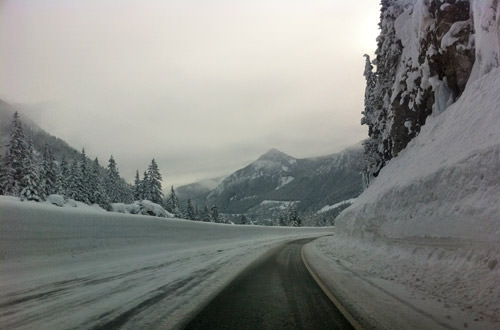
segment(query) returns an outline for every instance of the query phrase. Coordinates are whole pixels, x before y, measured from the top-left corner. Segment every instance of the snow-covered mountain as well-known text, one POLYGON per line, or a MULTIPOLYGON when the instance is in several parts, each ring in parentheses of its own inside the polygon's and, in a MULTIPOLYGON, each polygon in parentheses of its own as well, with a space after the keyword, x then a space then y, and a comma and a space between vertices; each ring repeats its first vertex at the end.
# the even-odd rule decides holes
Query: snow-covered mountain
MULTIPOLYGON (((362 162, 362 147, 358 145, 338 153, 322 157, 298 159, 284 153, 276 149, 271 149, 249 165, 235 172, 227 177, 214 189, 207 194, 204 201, 197 201, 210 205, 217 205, 220 211, 224 213, 237 215, 244 214, 258 221, 267 221, 276 220, 281 213, 293 204, 301 212, 313 213, 326 206, 356 197, 362 191, 362 180, 361 176, 362 162)), ((187 192, 187 187, 180 187, 179 191, 187 192)), ((183 194, 184 198, 190 197, 183 194)))
POLYGON ((200 206, 204 204, 209 193, 213 190, 227 177, 222 176, 221 177, 211 178, 203 180, 193 183, 181 186, 175 189, 178 198, 183 201, 187 201, 187 199, 191 199, 194 204, 200 206))

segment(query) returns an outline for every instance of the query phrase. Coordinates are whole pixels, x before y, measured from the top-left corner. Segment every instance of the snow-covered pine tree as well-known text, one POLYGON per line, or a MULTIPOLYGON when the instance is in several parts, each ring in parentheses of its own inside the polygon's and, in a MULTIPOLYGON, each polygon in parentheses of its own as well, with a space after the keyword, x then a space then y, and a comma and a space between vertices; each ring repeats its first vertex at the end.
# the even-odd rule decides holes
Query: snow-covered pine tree
POLYGON ((103 178, 101 175, 101 169, 97 156, 92 163, 90 169, 89 183, 91 195, 90 196, 90 202, 93 204, 97 204, 106 209, 108 206, 108 200, 104 186, 103 178))
POLYGON ((283 213, 282 212, 279 216, 278 223, 279 226, 288 226, 288 215, 283 213))
POLYGON ((24 159, 30 156, 27 144, 18 112, 15 112, 10 128, 10 138, 7 147, 6 153, 3 162, 2 170, 0 176, 3 193, 6 195, 19 196, 22 189, 21 186, 21 182, 27 174, 28 170, 25 165, 24 159))
POLYGON ((210 222, 211 220, 211 216, 210 211, 207 206, 208 205, 205 205, 201 214, 200 215, 200 220, 204 221, 205 222, 210 222))
POLYGON ((120 201, 124 203, 131 203, 134 201, 133 196, 133 186, 130 184, 126 182, 121 178, 119 178, 119 193, 120 201))
POLYGON ((79 171, 78 160, 74 158, 68 168, 68 172, 65 196, 68 198, 75 200, 80 200, 79 191, 79 187, 80 175, 79 171))
POLYGON ((40 178, 44 193, 47 196, 51 194, 54 194, 58 192, 57 185, 57 175, 58 171, 56 162, 53 153, 48 144, 45 144, 42 155, 42 162, 40 172, 40 178))
POLYGON ((77 182, 78 196, 78 200, 90 205, 90 198, 92 194, 90 184, 90 172, 89 168, 88 159, 86 156, 84 148, 79 156, 78 166, 79 168, 78 174, 79 174, 77 182))
POLYGON ((373 71, 373 66, 368 55, 365 54, 365 68, 364 75, 366 80, 365 99, 364 101, 365 109, 362 113, 364 117, 360 120, 362 125, 367 125, 369 129, 368 134, 369 138, 363 142, 366 160, 365 176, 368 181, 372 177, 377 175, 384 163, 383 158, 383 153, 379 152, 379 146, 381 142, 381 133, 376 125, 382 113, 380 109, 382 108, 381 100, 377 92, 377 84, 376 75, 373 71))
POLYGON ((365 92, 365 106, 364 117, 361 123, 369 126, 369 140, 364 145, 369 163, 367 171, 372 176, 377 176, 379 171, 392 156, 392 149, 391 126, 394 115, 391 109, 393 87, 396 77, 396 73, 402 51, 402 45, 400 40, 396 37, 395 24, 396 18, 400 15, 404 8, 399 1, 389 0, 381 0, 381 13, 379 26, 381 31, 377 41, 376 59, 372 62, 378 67, 376 73, 372 72, 373 67, 368 56, 366 58, 366 62, 364 74, 367 81, 367 88, 365 92))
POLYGON ((31 139, 28 143, 27 154, 23 161, 23 166, 25 170, 25 176, 22 178, 21 183, 22 191, 21 189, 20 196, 21 200, 37 201, 38 202, 42 201, 45 197, 44 196, 43 188, 41 184, 38 172, 40 171, 34 159, 33 145, 31 139))
POLYGON ((68 163, 66 160, 64 154, 60 163, 58 172, 57 177, 57 185, 58 189, 57 193, 64 196, 68 197, 67 193, 68 191, 69 186, 70 168, 68 163))
POLYGON ((107 195, 111 203, 122 202, 121 189, 121 182, 118 170, 117 165, 112 155, 111 156, 108 163, 107 176, 105 182, 107 195))
POLYGON ((192 202, 190 198, 187 200, 186 207, 185 215, 187 219, 194 220, 196 219, 195 210, 192 204, 192 202))
POLYGON ((250 224, 250 222, 248 218, 244 215, 241 215, 240 220, 240 224, 246 225, 244 224, 250 224))
POLYGON ((134 181, 134 200, 139 201, 144 199, 143 197, 142 186, 142 182, 140 179, 138 170, 136 170, 136 173, 134 181))
MULTIPOLYGON (((155 203, 160 204, 163 199, 163 194, 161 185, 162 177, 159 170, 158 166, 154 158, 153 158, 147 172, 148 185, 150 200, 155 203)), ((177 207, 179 210, 178 203, 177 203, 177 207)))
POLYGON ((289 207, 288 212, 288 224, 291 226, 296 227, 300 227, 301 225, 301 220, 299 216, 296 208, 293 204, 289 207))
POLYGON ((143 176, 143 178, 140 185, 140 189, 139 189, 141 193, 142 199, 148 200, 152 200, 150 184, 149 175, 147 171, 144 171, 143 176))
POLYGON ((211 218, 211 222, 217 223, 220 222, 220 218, 217 205, 213 205, 211 208, 211 214, 210 212, 211 218))
POLYGON ((168 197, 165 202, 165 206, 166 210, 172 213, 177 216, 182 216, 182 211, 181 213, 179 201, 175 193, 174 187, 172 185, 171 187, 171 191, 168 197))

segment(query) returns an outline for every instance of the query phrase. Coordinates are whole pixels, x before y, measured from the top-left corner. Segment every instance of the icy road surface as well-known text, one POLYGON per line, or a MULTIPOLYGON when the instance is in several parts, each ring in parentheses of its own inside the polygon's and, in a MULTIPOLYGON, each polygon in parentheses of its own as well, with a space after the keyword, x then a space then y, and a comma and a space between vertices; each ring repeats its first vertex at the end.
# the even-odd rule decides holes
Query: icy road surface
POLYGON ((307 330, 350 330, 354 329, 324 293, 309 273, 301 257, 302 247, 312 239, 302 239, 290 242, 274 250, 272 254, 259 260, 247 269, 230 284, 193 319, 187 325, 183 330, 197 330, 201 329, 222 330, 227 329, 250 330, 300 329, 307 330))
POLYGON ((282 228, 224 225, 110 213, 88 210, 62 209, 42 204, 22 203, 1 197, 0 202, 0 329, 94 329, 120 327, 124 329, 175 328, 197 308, 210 299, 242 270, 257 258, 285 241, 328 234, 330 230, 323 228, 282 228))

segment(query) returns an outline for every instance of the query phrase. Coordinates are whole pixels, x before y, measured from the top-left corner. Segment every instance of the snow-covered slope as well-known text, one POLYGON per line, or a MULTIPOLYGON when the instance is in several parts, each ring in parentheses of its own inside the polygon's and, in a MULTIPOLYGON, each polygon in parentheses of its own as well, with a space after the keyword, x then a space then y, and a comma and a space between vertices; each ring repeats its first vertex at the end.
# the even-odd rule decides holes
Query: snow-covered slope
POLYGON ((61 329, 118 328, 127 329, 160 328, 167 329, 178 328, 179 324, 251 262, 281 242, 295 238, 321 235, 329 232, 323 228, 274 228, 254 226, 236 226, 113 213, 96 210, 73 208, 58 208, 47 204, 18 201, 2 196, 0 200, 0 329, 61 329))
MULTIPOLYGON (((342 284, 338 294, 366 321, 388 329, 465 329, 500 329, 500 205, 500 2, 492 0, 469 1, 474 29, 475 60, 471 75, 461 96, 449 107, 428 117, 419 134, 394 158, 389 161, 369 187, 337 219, 337 233, 335 238, 323 238, 309 245, 307 255, 315 268, 331 286, 342 284)), ((416 8, 422 8, 431 2, 415 0, 395 2, 417 4, 416 8)), ((418 29, 419 25, 411 25, 426 17, 415 17, 407 23, 406 29, 418 29)), ((413 11, 413 15, 426 15, 425 11, 413 11)), ((443 1, 443 9, 451 1, 443 1)))
POLYGON ((344 211, 337 219, 337 237, 325 237, 309 245, 306 255, 315 269, 329 285, 337 289, 337 295, 369 324, 375 324, 384 329, 500 329, 500 323, 500 206, 500 69, 496 68, 469 85, 460 99, 443 113, 430 118, 420 133, 399 156, 391 160, 368 189, 355 200, 353 205, 344 211))
POLYGON ((420 133, 399 156, 390 162, 365 192, 356 201, 350 208, 343 212, 338 220, 339 227, 350 233, 378 235, 393 237, 418 236, 457 237, 481 240, 497 240, 500 236, 500 147, 500 69, 497 68, 468 86, 461 98, 444 112, 439 115, 430 118, 420 133))

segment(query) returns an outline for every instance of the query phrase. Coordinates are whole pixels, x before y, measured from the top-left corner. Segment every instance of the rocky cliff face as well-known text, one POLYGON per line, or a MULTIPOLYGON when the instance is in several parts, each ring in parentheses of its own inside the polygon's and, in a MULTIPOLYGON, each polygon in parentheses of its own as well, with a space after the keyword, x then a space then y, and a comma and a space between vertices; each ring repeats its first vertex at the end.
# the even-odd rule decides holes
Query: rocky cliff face
MULTIPOLYGON (((428 116, 433 113, 440 112, 456 101, 463 92, 471 74, 476 55, 475 35, 477 27, 474 23, 473 4, 471 0, 383 0, 381 9, 380 34, 375 58, 372 63, 368 57, 365 73, 367 84, 364 116, 362 123, 369 126, 369 139, 365 144, 365 150, 370 162, 368 173, 375 177, 386 162, 397 155, 420 131, 428 116)), ((498 5, 497 0, 483 0, 491 2, 491 9, 494 19, 498 5)))

